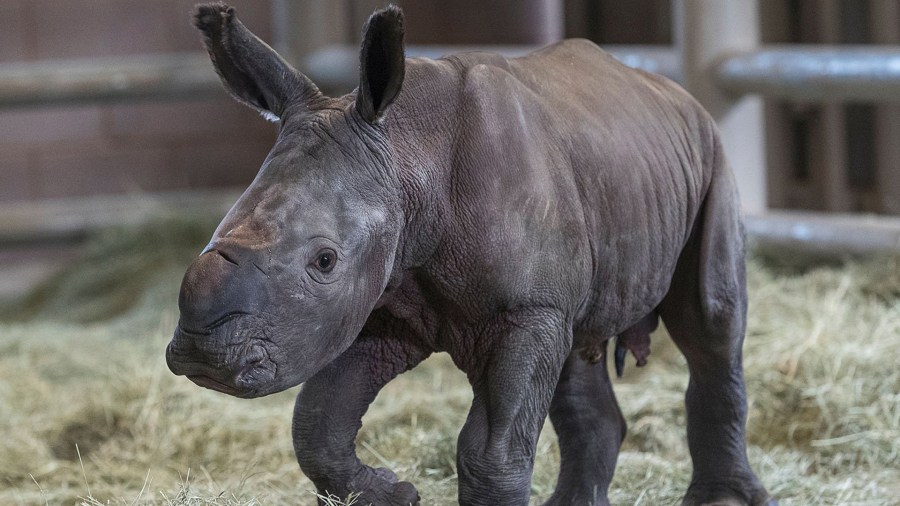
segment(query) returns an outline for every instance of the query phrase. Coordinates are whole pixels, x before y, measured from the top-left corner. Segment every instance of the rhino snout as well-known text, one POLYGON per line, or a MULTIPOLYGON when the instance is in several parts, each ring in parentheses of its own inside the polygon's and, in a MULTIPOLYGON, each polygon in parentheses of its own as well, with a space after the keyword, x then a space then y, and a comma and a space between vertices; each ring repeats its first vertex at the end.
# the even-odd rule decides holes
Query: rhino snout
POLYGON ((198 385, 241 397, 252 396, 261 384, 274 380, 274 366, 258 340, 263 324, 257 315, 265 299, 266 277, 259 269, 254 267, 254 251, 213 247, 203 252, 189 267, 183 279, 178 302, 180 313, 178 325, 166 351, 167 365, 174 374, 186 376, 198 385))
POLYGON ((194 333, 205 334, 234 316, 245 314, 257 314, 263 299, 266 280, 265 276, 254 264, 252 257, 256 252, 234 251, 213 248, 205 251, 189 267, 183 279, 178 302, 180 313, 179 327, 194 333))

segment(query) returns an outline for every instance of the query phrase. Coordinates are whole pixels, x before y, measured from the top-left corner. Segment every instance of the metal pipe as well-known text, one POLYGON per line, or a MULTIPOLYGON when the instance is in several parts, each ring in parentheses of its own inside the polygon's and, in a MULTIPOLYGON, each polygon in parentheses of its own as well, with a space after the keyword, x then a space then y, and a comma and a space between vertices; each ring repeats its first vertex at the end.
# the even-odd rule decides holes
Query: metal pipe
POLYGON ((0 64, 0 107, 46 106, 69 103, 102 102, 120 100, 186 98, 219 94, 222 88, 205 53, 183 53, 110 58, 80 59, 56 61, 49 60, 32 63, 12 63, 0 64))
POLYGON ((295 65, 301 62, 308 54, 327 45, 351 42, 359 31, 362 25, 350 27, 352 15, 350 2, 329 0, 271 0, 272 35, 271 44, 285 59, 295 65))
MULTIPOLYGON (((129 195, 113 195, 57 200, 45 200, 0 204, 0 248, 8 246, 24 246, 51 242, 66 243, 80 240, 92 231, 110 226, 131 225, 166 216, 190 216, 213 220, 224 215, 240 195, 242 189, 189 190, 129 195)), ((783 211, 774 211, 744 217, 747 233, 757 244, 790 248, 799 251, 827 254, 866 254, 882 252, 900 253, 900 218, 888 216, 810 213, 783 211)))
MULTIPOLYGON (((222 87, 206 54, 199 52, 117 58, 104 58, 0 64, 0 107, 30 107, 77 103, 104 102, 128 100, 158 100, 214 96, 221 93, 222 87)), ((310 78, 326 91, 343 93, 352 90, 358 81, 359 49, 353 46, 333 45, 311 53, 301 66, 310 78)), ((612 46, 611 53, 627 64, 674 77, 678 76, 678 62, 674 52, 668 48, 649 46, 612 46)), ((496 51, 511 56, 520 56, 539 48, 536 46, 412 46, 407 49, 407 55, 438 58, 444 55, 464 51, 496 51)))
MULTIPOLYGON (((104 58, 0 64, 0 107, 46 106, 64 104, 132 100, 193 98, 218 95, 223 90, 206 54, 200 52, 120 58, 104 58)), ((326 91, 348 92, 356 86, 358 79, 358 47, 344 45, 332 45, 315 52, 306 58, 301 66, 311 79, 326 91)), ((610 51, 619 59, 630 65, 677 78, 679 74, 677 58, 673 50, 660 46, 611 46, 610 51)), ((478 50, 500 52, 509 56, 521 56, 539 47, 533 46, 410 46, 407 52, 409 56, 435 58, 457 52, 478 50)))
POLYGON ((682 67, 685 77, 684 86, 710 114, 719 127, 720 137, 726 155, 729 160, 741 194, 741 204, 744 211, 761 212, 767 209, 765 132, 763 98, 756 96, 731 95, 718 86, 710 69, 723 54, 754 51, 759 47, 760 35, 758 16, 760 0, 687 0, 672 2, 675 42, 680 52, 682 67))
POLYGON ((767 46, 755 51, 732 55, 722 59, 715 67, 715 81, 723 89, 734 94, 760 94, 764 96, 803 101, 900 101, 900 46, 865 45, 861 46, 803 46, 767 46))
POLYGON ((754 215, 747 215, 744 220, 747 234, 759 244, 765 246, 773 246, 793 250, 828 255, 886 253, 900 253, 900 218, 886 216, 850 214, 835 214, 783 211, 777 211, 754 215))
POLYGON ((0 248, 51 243, 69 243, 79 241, 93 231, 114 226, 135 225, 159 218, 185 216, 213 220, 220 218, 226 213, 241 194, 241 188, 226 189, 188 190, 122 195, 106 195, 60 199, 49 199, 18 202, 0 203, 0 248))
POLYGON ((662 75, 679 83, 685 82, 679 53, 674 47, 659 45, 605 45, 602 47, 618 60, 627 66, 662 75))
MULTIPOLYGON (((335 93, 348 92, 356 86, 358 81, 358 48, 354 46, 340 45, 332 45, 312 53, 304 61, 303 70, 321 89, 335 93)), ((644 46, 611 45, 603 47, 620 61, 629 66, 664 75, 676 81, 681 81, 681 70, 677 52, 669 46, 644 46)), ((458 45, 450 46, 415 45, 406 47, 406 56, 411 57, 422 57, 435 59, 450 54, 475 51, 487 51, 499 53, 509 57, 522 56, 540 48, 542 46, 478 46, 458 45)))
MULTIPOLYGON (((129 57, 0 64, 0 107, 14 107, 145 99, 192 98, 200 96, 213 96, 221 92, 221 86, 205 54, 199 52, 129 57)), ((857 46, 823 47, 770 46, 754 51, 724 58, 715 67, 715 82, 727 91, 736 94, 753 93, 802 101, 869 100, 900 102, 900 46, 857 46)), ((324 89, 349 91, 357 82, 358 55, 356 47, 338 45, 326 47, 309 55, 302 66, 303 70, 324 89)), ((664 75, 680 82, 682 78, 677 52, 666 46, 613 46, 604 47, 616 58, 628 65, 664 75)), ((538 48, 534 46, 409 46, 408 55, 434 58, 460 51, 485 50, 500 52, 509 56, 520 56, 538 48)))

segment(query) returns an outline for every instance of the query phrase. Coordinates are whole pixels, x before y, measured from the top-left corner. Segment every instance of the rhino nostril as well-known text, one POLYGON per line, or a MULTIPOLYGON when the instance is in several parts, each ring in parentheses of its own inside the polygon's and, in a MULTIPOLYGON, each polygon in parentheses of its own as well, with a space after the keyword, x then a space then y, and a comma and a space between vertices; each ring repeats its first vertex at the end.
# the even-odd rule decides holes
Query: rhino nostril
POLYGON ((231 254, 219 249, 214 248, 210 251, 216 253, 222 257, 225 261, 235 266, 239 266, 238 262, 235 260, 231 254))
POLYGON ((185 329, 182 325, 182 329, 189 333, 201 335, 209 335, 212 331, 228 322, 229 321, 240 316, 250 314, 243 311, 231 311, 212 321, 204 326, 203 330, 195 330, 185 329))

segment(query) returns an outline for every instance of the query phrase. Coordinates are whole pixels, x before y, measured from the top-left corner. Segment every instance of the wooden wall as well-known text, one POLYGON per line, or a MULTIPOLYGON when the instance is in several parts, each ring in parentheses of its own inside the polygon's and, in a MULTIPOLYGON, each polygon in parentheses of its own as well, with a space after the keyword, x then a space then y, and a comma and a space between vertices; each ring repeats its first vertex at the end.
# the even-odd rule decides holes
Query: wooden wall
MULTIPOLYGON (((865 103, 813 103, 770 101, 767 105, 768 190, 771 207, 825 211, 900 214, 900 116, 896 105, 865 103)), ((761 3, 763 38, 765 43, 833 44, 897 44, 900 40, 900 0, 770 0, 761 3)))
MULTIPOLYGON (((220 99, 0 110, 0 202, 101 194, 242 185, 252 180, 273 139, 277 129, 223 95, 220 99)), ((900 213, 900 106, 883 104, 832 104, 767 101, 766 109, 768 200, 772 208, 900 213)), ((601 44, 672 44, 672 3, 668 0, 526 0, 514 2, 471 0, 399 0, 407 13, 408 43, 505 44, 549 42, 562 36, 590 38, 601 44)), ((3 0, 0 4, 0 63, 7 62, 200 50, 200 42, 186 15, 196 0, 162 0, 151 2, 132 0, 3 0)), ((900 44, 900 0, 761 0, 762 43, 900 44)), ((381 0, 335 0, 324 5, 329 43, 358 43, 362 23, 381 0)), ((315 0, 232 0, 245 24, 269 41, 274 34, 271 9, 279 5, 312 5, 315 0)))
MULTIPOLYGON (((900 214, 900 106, 887 104, 800 103, 770 100, 766 102, 767 195, 770 208, 900 214)), ((900 0, 765 0, 760 2, 760 26, 763 44, 900 44, 900 0)), ((672 42, 672 3, 668 0, 566 0, 566 29, 569 36, 587 37, 601 44, 668 44, 672 42)))
MULTIPOLYGON (((0 109, 0 202, 73 197, 114 193, 135 193, 174 189, 245 185, 254 177, 274 138, 276 128, 248 109, 237 104, 223 93, 219 99, 0 109)), ((1 0, 0 5, 0 63, 203 50, 198 32, 190 25, 189 14, 196 0, 65 0, 1 0)), ((263 37, 271 37, 269 1, 233 0, 244 22, 263 37)))

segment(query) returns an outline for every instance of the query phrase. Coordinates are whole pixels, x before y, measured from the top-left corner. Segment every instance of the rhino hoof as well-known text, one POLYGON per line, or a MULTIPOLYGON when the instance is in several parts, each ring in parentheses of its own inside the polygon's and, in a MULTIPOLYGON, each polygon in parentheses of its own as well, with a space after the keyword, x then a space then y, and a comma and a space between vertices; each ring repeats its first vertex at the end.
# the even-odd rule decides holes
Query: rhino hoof
POLYGON ((392 493, 392 505, 403 506, 418 506, 420 503, 420 498, 416 488, 413 484, 409 482, 402 481, 395 484, 394 485, 392 493))
POLYGON ((377 506, 418 506, 421 502, 416 488, 409 482, 402 481, 394 483, 381 483, 382 488, 371 488, 361 495, 354 504, 377 506))
POLYGON ((683 499, 682 506, 778 506, 778 502, 770 496, 762 486, 757 484, 750 487, 749 493, 738 493, 733 489, 726 486, 702 486, 692 485, 683 499), (747 497, 751 497, 748 502, 747 497))
POLYGON ((420 505, 420 499, 416 488, 411 482, 399 481, 395 473, 385 468, 371 469, 369 484, 365 491, 357 500, 356 504, 378 506, 416 506, 420 505))

